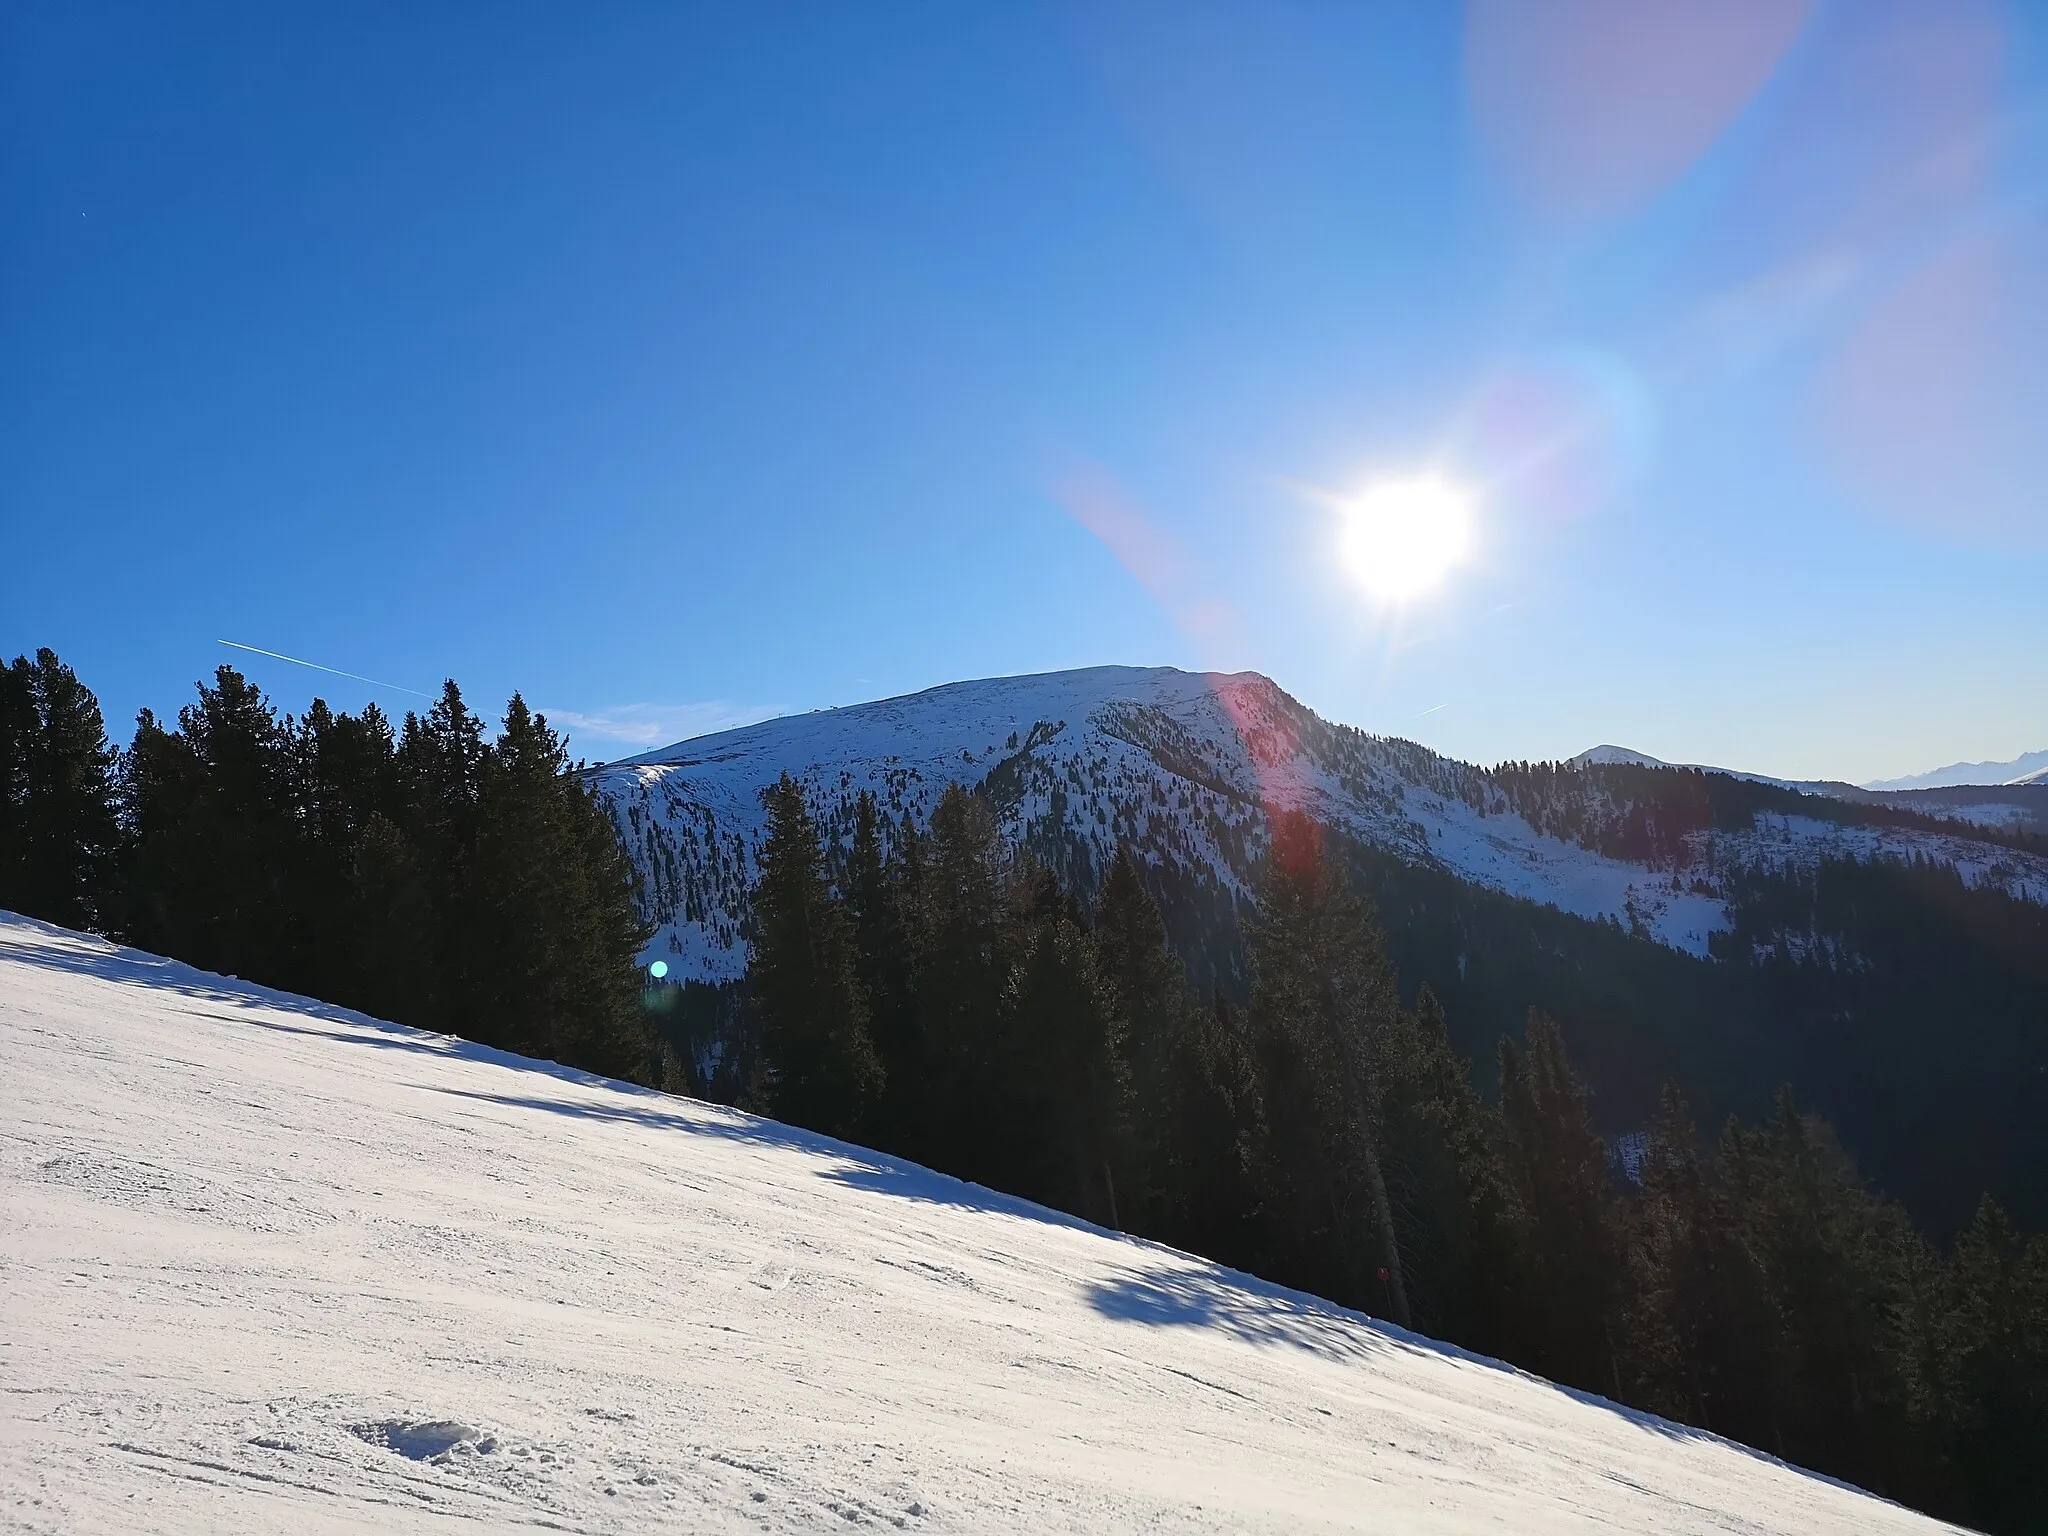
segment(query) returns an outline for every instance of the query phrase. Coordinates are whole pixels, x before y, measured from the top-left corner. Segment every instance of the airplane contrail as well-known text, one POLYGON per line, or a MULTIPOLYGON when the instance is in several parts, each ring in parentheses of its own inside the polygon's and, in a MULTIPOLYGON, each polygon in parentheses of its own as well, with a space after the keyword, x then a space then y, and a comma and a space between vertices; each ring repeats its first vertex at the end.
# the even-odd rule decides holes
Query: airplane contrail
POLYGON ((1435 713, 1440 710, 1449 706, 1447 701, 1422 712, 1416 718, 1422 718, 1435 713))
POLYGON ((400 685, 384 682, 357 674, 311 662, 261 648, 222 639, 217 643, 234 648, 286 661, 290 663, 367 683, 377 687, 391 689, 421 697, 431 699, 434 695, 400 685))

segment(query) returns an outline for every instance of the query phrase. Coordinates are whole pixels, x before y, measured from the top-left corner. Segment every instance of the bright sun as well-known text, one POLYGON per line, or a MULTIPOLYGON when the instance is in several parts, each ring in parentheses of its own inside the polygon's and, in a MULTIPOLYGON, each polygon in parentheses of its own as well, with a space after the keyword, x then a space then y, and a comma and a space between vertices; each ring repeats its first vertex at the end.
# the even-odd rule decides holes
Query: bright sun
POLYGON ((1432 477, 1382 482, 1339 504, 1339 553, 1352 578, 1374 599, 1391 605, 1414 600, 1432 591, 1467 554, 1473 537, 1470 498, 1453 484, 1432 477))

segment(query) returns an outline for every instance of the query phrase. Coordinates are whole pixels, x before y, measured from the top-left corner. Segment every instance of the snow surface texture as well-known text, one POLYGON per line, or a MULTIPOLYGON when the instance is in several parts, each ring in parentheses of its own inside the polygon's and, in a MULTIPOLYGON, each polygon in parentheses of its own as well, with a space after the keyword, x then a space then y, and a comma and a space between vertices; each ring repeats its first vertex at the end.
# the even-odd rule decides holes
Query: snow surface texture
POLYGON ((699 1530, 1132 1531, 1900 1532, 1941 1528, 1922 1517, 1706 1435, 1604 1403, 1200 1261, 781 1125, 389 1025, 0 913, 0 1054, 5 1240, 0 1249, 0 1526, 21 1531, 699 1530))
POLYGON ((1715 871, 1748 861, 1811 862, 1827 853, 1932 858, 2033 900, 2048 901, 2048 860, 1953 836, 1887 828, 1864 837, 1794 837, 1782 826, 1702 840, 1686 870, 1653 870, 1538 831, 1513 810, 1492 774, 1407 742, 1325 722, 1259 674, 1192 674, 1168 668, 1103 668, 958 683, 891 700, 784 718, 704 737, 592 770, 646 883, 646 915, 656 927, 644 959, 667 961, 672 979, 732 980, 746 968, 743 920, 766 818, 759 793, 785 771, 801 782, 829 837, 850 838, 854 796, 869 789, 892 818, 908 813, 922 826, 948 783, 979 786, 998 807, 1005 831, 1088 892, 1122 840, 1179 872, 1215 910, 1246 900, 1270 809, 1304 809, 1370 845, 1490 888, 1589 918, 1610 918, 1674 947, 1705 956, 1711 934, 1732 926, 1715 871))

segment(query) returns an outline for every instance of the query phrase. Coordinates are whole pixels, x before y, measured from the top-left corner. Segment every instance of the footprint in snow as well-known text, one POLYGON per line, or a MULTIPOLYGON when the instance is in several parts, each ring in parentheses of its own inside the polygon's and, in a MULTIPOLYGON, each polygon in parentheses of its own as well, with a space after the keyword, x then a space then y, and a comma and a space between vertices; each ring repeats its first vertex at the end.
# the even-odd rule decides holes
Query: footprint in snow
POLYGON ((442 1461, 460 1446, 469 1445, 477 1454, 489 1454, 496 1449, 496 1439, 476 1428, 455 1420, 413 1421, 389 1420, 348 1426, 351 1432, 367 1443, 389 1450, 415 1461, 442 1461))

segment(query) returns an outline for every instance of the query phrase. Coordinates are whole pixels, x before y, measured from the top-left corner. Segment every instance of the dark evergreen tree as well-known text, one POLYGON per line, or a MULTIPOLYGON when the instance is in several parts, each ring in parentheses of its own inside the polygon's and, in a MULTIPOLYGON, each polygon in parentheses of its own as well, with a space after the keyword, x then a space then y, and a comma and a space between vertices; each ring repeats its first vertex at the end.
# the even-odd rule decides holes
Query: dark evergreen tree
POLYGON ((1048 870, 1034 869, 1027 886, 1038 898, 1026 904, 1015 945, 1016 957, 1004 1000, 1001 1047, 1010 1059, 994 1100, 1000 1116, 996 1157, 1015 1169, 1013 1184, 1042 1200, 1112 1227, 1121 1225, 1114 1165, 1125 1160, 1129 1083, 1122 1052, 1122 1027, 1111 990, 1101 975, 1092 940, 1076 920, 1072 904, 1048 870))
POLYGON ((1166 1198, 1158 1237, 1241 1268, 1256 1268, 1273 1246, 1262 1236, 1258 1152, 1267 1142, 1255 1060, 1239 1016, 1219 993, 1210 1008, 1193 1011, 1169 1064, 1166 1169, 1153 1180, 1166 1198))
POLYGON ((22 656, 0 672, 0 905, 71 928, 105 927, 112 922, 119 844, 113 771, 118 757, 108 744, 97 700, 52 650, 41 648, 32 661, 22 656))
POLYGON ((482 761, 475 810, 477 831, 468 870, 467 917, 487 947, 470 957, 468 973, 480 1036, 518 1050, 617 1077, 646 1081, 652 1072, 653 1042, 643 1028, 635 958, 647 935, 632 906, 630 877, 611 820, 572 772, 560 737, 514 693, 500 734, 482 761))
POLYGON ((856 974, 853 926, 826 882, 823 847, 800 786, 786 774, 763 795, 769 818, 754 901, 753 958, 749 973, 751 1006, 756 1010, 767 1067, 766 1104, 779 1118, 833 1135, 856 1135, 882 1086, 882 1071, 869 1035, 865 1004, 856 974))
POLYGON ((355 979, 350 993, 341 999, 379 1017, 433 1029, 442 1018, 441 981, 437 966, 437 919, 428 878, 416 850, 401 827, 382 814, 373 814, 357 837, 348 871, 347 907, 352 921, 346 933, 355 979))
POLYGON ((928 1088, 925 1152, 942 1166, 961 1172, 977 1168, 984 1158, 988 1130, 997 1112, 1005 1063, 998 1032, 1008 974, 1003 887, 1005 857, 989 807, 977 797, 951 785, 935 807, 917 875, 917 900, 913 918, 914 986, 928 1088))
POLYGON ((1754 1131, 1736 1131, 1724 1164, 1744 1241, 1759 1268, 1777 1327, 1770 1339, 1766 1422, 1742 1425, 1737 1434, 1798 1462, 1886 1493, 1904 1458, 1913 1350, 1903 1330, 1916 1311, 1914 1285, 1926 1268, 1902 1211, 1872 1196, 1826 1123, 1798 1113, 1789 1090, 1781 1093, 1776 1117, 1754 1131))
POLYGON ((2048 1531, 2048 1484, 2040 1473, 2048 1463, 2048 1241, 2038 1236, 2024 1243, 1996 1203, 1985 1197, 1973 1222, 1958 1238, 1935 1336, 1936 1422, 1950 1437, 1959 1493, 1955 1515, 1989 1531, 2048 1531))
POLYGON ((1427 986, 1420 990, 1413 1013, 1397 1018, 1390 1043, 1382 1110, 1383 1162, 1415 1327, 1489 1352, 1499 1347, 1501 1302, 1496 1281, 1504 1262, 1502 1217, 1506 1201, 1491 1119, 1471 1081, 1468 1063, 1452 1049, 1442 1004, 1427 986))
POLYGON ((198 702, 181 709, 177 731, 165 732, 145 710, 123 774, 123 805, 135 843, 127 900, 129 929, 136 942, 207 968, 290 988, 302 983, 303 938, 291 898, 294 844, 289 739, 266 698, 233 668, 221 666, 212 687, 200 686, 198 702))
POLYGON ((1572 1070, 1555 1020, 1532 1010, 1523 1048, 1504 1038, 1500 1050, 1502 1161, 1516 1235, 1513 1303, 1508 1328, 1518 1350, 1514 1357, 1556 1380, 1620 1397, 1619 1363, 1611 1326, 1619 1293, 1621 1248, 1606 1172, 1605 1145, 1592 1128, 1585 1089, 1572 1070))
POLYGON ((1286 1244, 1304 1275, 1315 1275, 1317 1289, 1387 1315, 1404 1326, 1410 1321, 1399 1245, 1381 1159, 1385 1086, 1402 1012, 1382 936, 1368 909, 1328 858, 1322 829, 1300 812, 1277 815, 1252 942, 1253 987, 1251 1004, 1268 1132, 1264 1161, 1286 1244))
POLYGON ((1128 1150, 1122 1159, 1123 1210, 1133 1229, 1157 1234, 1172 1229, 1178 1200, 1176 1161, 1185 1151, 1178 1126, 1177 1078, 1195 1070, 1192 1014, 1181 968, 1168 946, 1165 926, 1126 843, 1119 845, 1098 899, 1094 930, 1110 1004, 1118 1019, 1130 1085, 1128 1150))
POLYGON ((425 717, 409 712, 401 730, 396 753, 402 812, 395 820, 404 829, 427 883, 427 895, 435 912, 436 970, 439 979, 440 1026, 474 1039, 489 1027, 481 1019, 497 943, 471 873, 488 752, 482 721, 469 710, 456 683, 451 678, 425 717))
POLYGON ((894 859, 884 845, 882 819, 873 795, 863 790, 856 800, 854 832, 846 867, 845 904, 853 925, 856 976, 868 1007, 869 1030, 882 1072, 882 1092, 870 1124, 879 1144, 913 1154, 920 1144, 925 1090, 922 1044, 912 983, 912 958, 906 912, 915 884, 913 872, 919 860, 917 832, 907 822, 898 834, 894 859))

